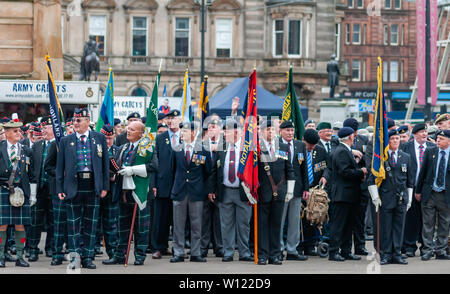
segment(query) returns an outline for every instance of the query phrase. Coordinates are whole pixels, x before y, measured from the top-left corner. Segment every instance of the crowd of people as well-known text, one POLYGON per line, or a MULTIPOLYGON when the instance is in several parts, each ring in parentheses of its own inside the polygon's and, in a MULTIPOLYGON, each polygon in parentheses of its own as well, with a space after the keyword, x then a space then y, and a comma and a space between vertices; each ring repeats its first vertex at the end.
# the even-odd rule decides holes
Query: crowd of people
POLYGON ((136 112, 129 115, 125 123, 116 118, 113 125, 105 125, 96 133, 87 108, 76 108, 73 117, 65 121, 66 135, 56 144, 51 118, 47 116, 24 125, 16 115, 0 120, 0 265, 5 268, 6 262, 15 262, 16 266, 27 267, 45 253, 39 247, 42 232, 46 230, 45 255, 51 258, 51 266, 58 266, 67 261, 74 269, 80 261, 83 268, 96 269, 95 258, 103 254, 102 246, 109 257, 101 262, 106 265, 125 264, 135 202, 129 177, 150 177, 147 204, 136 211, 133 232, 134 265, 143 265, 148 253, 155 260, 169 255, 171 263, 184 262, 187 257, 192 262, 205 262, 210 252, 225 262, 232 262, 237 254, 239 261, 253 262, 256 243, 259 265, 271 264, 280 265, 285 260, 305 261, 312 256, 326 256, 332 261, 358 260, 369 253, 365 242, 373 240, 375 248, 380 248, 380 264, 407 264, 407 258, 414 258, 418 249, 422 260, 436 259, 449 260, 448 247, 450 216, 450 114, 439 115, 434 122, 398 125, 394 120, 388 119, 388 160, 384 163, 385 179, 380 183, 372 171, 373 127, 361 128, 354 117, 335 123, 306 120, 303 138, 296 141, 294 122, 281 120, 281 113, 257 120, 260 149, 258 168, 259 187, 257 200, 238 176, 239 160, 242 153, 243 118, 237 114, 237 104, 233 103, 231 115, 223 120, 213 113, 202 126, 196 122, 183 122, 179 111, 174 109, 159 113, 156 142, 151 161, 144 164, 135 164, 140 142, 145 132, 145 119, 136 112), (330 200, 327 219, 322 228, 310 223, 302 213, 314 187, 325 190, 330 200), (257 205, 257 243, 255 237, 252 203, 257 205), (379 227, 376 217, 379 213, 379 227))

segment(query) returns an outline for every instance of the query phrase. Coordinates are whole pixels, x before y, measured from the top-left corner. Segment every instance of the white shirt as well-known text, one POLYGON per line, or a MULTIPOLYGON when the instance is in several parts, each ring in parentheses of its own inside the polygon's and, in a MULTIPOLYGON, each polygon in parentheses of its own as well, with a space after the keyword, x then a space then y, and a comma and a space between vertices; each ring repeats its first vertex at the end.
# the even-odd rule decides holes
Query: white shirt
POLYGON ((216 145, 218 148, 218 144, 219 140, 218 139, 214 141, 215 143, 216 144, 212 144, 213 140, 212 142, 211 138, 207 139, 209 140, 209 145, 210 155, 212 159, 214 158, 213 154, 212 145, 216 145))
MULTIPOLYGON (((13 144, 12 144, 7 140, 6 139, 7 143, 7 150, 9 158, 11 157, 11 147, 13 144)), ((15 147, 15 152, 17 158, 18 153, 19 143, 14 144, 15 147)))
POLYGON ((352 152, 352 150, 350 146, 343 142, 339 142, 342 144, 351 152, 352 152))
MULTIPOLYGON (((420 169, 419 149, 420 145, 415 139, 414 141, 414 145, 416 157, 417 166, 416 175, 416 183, 419 175, 420 169)), ((427 146, 426 142, 422 144, 424 148, 423 149, 424 154, 427 147, 427 146)))
POLYGON ((189 162, 191 159, 194 151, 195 141, 194 141, 190 143, 189 144, 185 142, 184 143, 184 150, 185 156, 186 158, 186 153, 188 149, 189 151, 189 157, 190 155, 189 162))
POLYGON ((294 152, 294 141, 292 140, 289 142, 285 141, 287 140, 282 139, 282 142, 288 145, 290 149, 290 152, 291 156, 290 160, 291 164, 293 162, 294 152), (290 143, 292 144, 289 144, 290 143))
POLYGON ((85 133, 79 134, 81 133, 76 133, 77 139, 80 139, 82 135, 85 135, 87 140, 89 137, 89 131, 88 129, 85 133))
POLYGON ((235 169, 235 176, 236 180, 231 184, 228 178, 230 159, 229 160, 231 148, 231 144, 227 144, 227 151, 225 159, 225 161, 223 164, 223 175, 224 181, 223 179, 223 184, 228 187, 237 188, 239 187, 239 178, 237 177, 237 173, 239 164, 239 162, 241 139, 234 144, 235 154, 235 163, 234 161, 235 169))
POLYGON ((271 143, 272 150, 274 153, 275 156, 275 150, 276 146, 275 144, 275 140, 272 140, 270 143, 268 142, 264 139, 262 139, 263 142, 266 148, 266 149, 269 153, 270 155, 270 146, 269 146, 271 143))
POLYGON ((328 152, 327 145, 328 142, 330 150, 331 152, 331 145, 330 141, 327 142, 321 139, 320 138, 320 143, 321 141, 326 151, 328 152))

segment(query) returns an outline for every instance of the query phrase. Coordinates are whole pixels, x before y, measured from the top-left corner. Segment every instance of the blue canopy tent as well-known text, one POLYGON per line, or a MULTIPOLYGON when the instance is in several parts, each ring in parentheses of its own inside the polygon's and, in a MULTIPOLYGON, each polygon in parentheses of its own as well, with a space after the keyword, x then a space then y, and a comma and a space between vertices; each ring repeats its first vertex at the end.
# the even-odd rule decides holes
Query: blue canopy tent
MULTIPOLYGON (((232 102, 235 96, 240 98, 238 111, 238 115, 242 114, 242 110, 247 93, 249 84, 249 77, 239 78, 235 79, 226 87, 213 96, 209 101, 210 113, 216 113, 223 119, 230 115, 232 102)), ((257 84, 257 109, 258 115, 264 116, 268 116, 274 113, 282 113, 284 97, 278 97, 257 84)), ((308 107, 301 107, 302 116, 305 121, 308 117, 308 107)))

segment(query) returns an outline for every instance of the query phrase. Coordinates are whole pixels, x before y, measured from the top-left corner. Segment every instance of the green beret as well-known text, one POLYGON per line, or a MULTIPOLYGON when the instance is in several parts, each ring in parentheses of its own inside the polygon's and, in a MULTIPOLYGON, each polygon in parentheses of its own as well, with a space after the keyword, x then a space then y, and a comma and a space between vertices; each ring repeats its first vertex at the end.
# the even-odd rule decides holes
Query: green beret
POLYGON ((331 123, 327 122, 321 122, 317 125, 317 129, 316 127, 317 131, 319 131, 325 129, 332 129, 331 123))

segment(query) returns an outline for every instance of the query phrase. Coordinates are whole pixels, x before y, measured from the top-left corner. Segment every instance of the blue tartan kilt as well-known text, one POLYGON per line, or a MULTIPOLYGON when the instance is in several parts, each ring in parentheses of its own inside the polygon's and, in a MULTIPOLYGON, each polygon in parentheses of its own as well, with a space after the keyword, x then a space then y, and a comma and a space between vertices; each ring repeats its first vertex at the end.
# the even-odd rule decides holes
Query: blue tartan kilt
POLYGON ((31 212, 29 200, 26 196, 25 201, 23 206, 19 207, 14 207, 10 204, 9 197, 10 194, 9 189, 3 188, 5 187, 0 187, 0 225, 31 225, 31 212))

